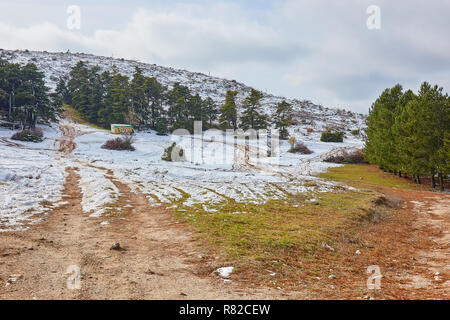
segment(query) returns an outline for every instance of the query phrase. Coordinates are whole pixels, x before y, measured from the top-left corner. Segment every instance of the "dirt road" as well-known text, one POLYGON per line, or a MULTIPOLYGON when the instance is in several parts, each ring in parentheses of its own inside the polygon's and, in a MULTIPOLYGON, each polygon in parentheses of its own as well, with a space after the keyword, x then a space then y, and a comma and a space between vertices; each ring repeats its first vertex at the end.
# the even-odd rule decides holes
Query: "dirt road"
MULTIPOLYGON (((61 125, 62 137, 56 140, 55 149, 63 159, 71 160, 60 162, 72 164, 66 168, 67 177, 63 192, 64 204, 50 212, 43 222, 25 231, 0 233, 0 299, 267 299, 302 299, 311 296, 306 292, 291 292, 270 288, 261 288, 249 282, 228 281, 213 273, 218 267, 230 266, 197 244, 195 232, 186 225, 178 223, 164 206, 155 207, 149 205, 145 194, 131 191, 129 186, 116 178, 110 169, 97 167, 119 190, 119 197, 115 204, 114 211, 103 215, 100 219, 91 217, 81 209, 82 194, 78 169, 92 164, 82 163, 73 158, 71 153, 76 147, 74 139, 84 133, 69 121, 63 121, 61 125)), ((411 243, 405 248, 411 251, 404 260, 405 268, 394 269, 399 278, 389 277, 399 291, 398 295, 394 291, 388 298, 448 298, 450 294, 450 271, 448 265, 449 257, 450 195, 428 192, 399 191, 395 194, 405 200, 405 216, 414 216, 414 228, 399 240, 411 243), (411 294, 405 295, 405 290, 411 294)), ((388 258, 396 252, 383 251, 384 257, 388 258)), ((358 297, 352 292, 344 297, 354 298, 358 297)))
MULTIPOLYGON (((68 174, 63 193, 65 204, 53 210, 44 222, 26 231, 0 234, 0 299, 231 299, 302 298, 299 293, 267 288, 253 289, 231 281, 227 281, 212 272, 219 267, 225 266, 215 256, 210 256, 196 244, 192 231, 185 225, 178 224, 164 207, 150 207, 144 194, 132 192, 128 186, 115 178, 111 170, 96 168, 104 171, 105 177, 114 183, 121 193, 115 205, 118 212, 98 219, 89 217, 89 213, 84 213, 81 206, 82 194, 79 182, 78 167, 65 168, 68 174)), ((74 139, 83 133, 76 129, 70 121, 61 122, 62 137, 56 141, 55 148, 64 157, 70 157, 76 146, 74 139)))

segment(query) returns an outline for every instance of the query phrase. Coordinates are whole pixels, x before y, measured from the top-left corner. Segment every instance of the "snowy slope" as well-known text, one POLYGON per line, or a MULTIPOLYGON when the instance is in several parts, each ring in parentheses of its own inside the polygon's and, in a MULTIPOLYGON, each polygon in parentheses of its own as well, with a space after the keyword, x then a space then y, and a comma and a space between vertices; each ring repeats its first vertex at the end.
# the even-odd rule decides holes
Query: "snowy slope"
MULTIPOLYGON (((16 51, 0 49, 0 57, 11 62, 23 64, 30 62, 35 63, 41 71, 45 73, 47 86, 54 90, 60 77, 68 74, 73 66, 80 61, 86 61, 89 66, 97 65, 103 70, 111 70, 114 65, 120 73, 131 77, 136 66, 140 67, 145 75, 155 77, 163 84, 170 88, 177 82, 187 86, 194 94, 199 93, 203 98, 210 97, 220 104, 224 101, 227 89, 239 91, 238 102, 250 93, 251 87, 239 82, 210 76, 201 73, 197 73, 130 60, 119 59, 80 53, 57 53, 15 50, 16 51)), ((295 112, 296 129, 306 132, 306 128, 312 128, 318 131, 322 131, 326 128, 339 129, 345 131, 364 128, 365 119, 364 115, 340 109, 327 108, 305 100, 291 99, 285 99, 294 105, 295 112)), ((276 104, 286 98, 264 93, 263 105, 267 114, 273 114, 276 104)))
POLYGON ((46 141, 38 143, 13 141, 9 139, 14 131, 0 127, 0 232, 4 231, 19 230, 25 225, 39 221, 41 215, 57 205, 61 198, 63 186, 66 176, 65 169, 61 162, 60 157, 53 150, 54 141, 60 134, 56 126, 48 127, 43 127, 46 141))

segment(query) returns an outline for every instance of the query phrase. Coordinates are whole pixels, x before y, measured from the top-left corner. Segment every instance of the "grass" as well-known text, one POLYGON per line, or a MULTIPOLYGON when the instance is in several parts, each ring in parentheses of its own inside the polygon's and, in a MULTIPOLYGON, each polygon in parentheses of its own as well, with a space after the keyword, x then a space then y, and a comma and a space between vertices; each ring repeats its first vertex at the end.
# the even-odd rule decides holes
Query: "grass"
POLYGON ((355 187, 362 188, 376 189, 386 187, 392 187, 411 190, 416 190, 420 188, 409 179, 400 178, 390 173, 386 173, 381 170, 375 165, 356 164, 352 165, 347 165, 340 167, 331 168, 325 173, 320 174, 319 177, 331 180, 339 181, 355 187))
POLYGON ((182 206, 182 201, 178 202, 179 207, 175 211, 177 217, 194 227, 202 244, 211 251, 213 255, 220 258, 215 263, 234 265, 235 269, 232 276, 247 281, 276 287, 291 288, 314 286, 320 289, 322 281, 327 281, 332 269, 348 272, 360 272, 359 267, 353 270, 350 261, 355 255, 356 249, 369 250, 364 239, 366 232, 377 225, 381 228, 394 218, 392 208, 374 201, 380 198, 379 189, 385 187, 413 189, 408 180, 385 174, 376 167, 368 165, 347 165, 319 175, 324 178, 341 181, 359 188, 355 190, 349 190, 336 186, 333 192, 313 192, 297 194, 285 194, 285 199, 272 199, 263 204, 241 203, 228 198, 214 205, 208 203, 196 205, 192 207, 182 206), (323 243, 337 249, 331 252, 324 248, 323 243), (208 211, 205 207, 212 209, 208 211))
MULTIPOLYGON (((201 206, 180 208, 176 210, 177 217, 188 222, 198 231, 201 239, 226 261, 233 261, 238 267, 236 273, 242 272, 248 267, 253 266, 253 271, 268 268, 275 271, 283 269, 285 265, 295 266, 289 271, 283 271, 292 276, 292 272, 298 272, 297 261, 304 259, 312 259, 317 250, 322 250, 322 242, 332 245, 341 239, 343 234, 350 236, 353 232, 353 228, 359 225, 368 212, 373 200, 377 198, 378 194, 374 192, 348 191, 339 190, 334 192, 292 195, 282 200, 270 200, 264 204, 241 203, 228 200, 212 207, 218 212, 208 212, 201 206), (317 198, 315 202, 306 201, 312 197, 317 198)), ((272 278, 268 273, 266 280, 272 278)))
POLYGON ((68 115, 71 118, 76 122, 80 123, 81 124, 89 126, 93 128, 103 130, 107 130, 105 128, 95 124, 91 123, 85 119, 81 113, 70 106, 66 104, 63 104, 63 107, 65 111, 68 115))

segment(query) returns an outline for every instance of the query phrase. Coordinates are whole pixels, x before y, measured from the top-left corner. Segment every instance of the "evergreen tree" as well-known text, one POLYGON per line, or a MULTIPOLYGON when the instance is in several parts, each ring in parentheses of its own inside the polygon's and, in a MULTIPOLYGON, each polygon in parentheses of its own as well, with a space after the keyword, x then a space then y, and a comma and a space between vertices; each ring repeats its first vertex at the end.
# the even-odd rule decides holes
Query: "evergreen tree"
POLYGON ((70 105, 72 102, 72 96, 71 92, 68 87, 67 80, 65 77, 60 77, 56 89, 56 93, 60 96, 61 102, 70 105))
POLYGON ((49 89, 45 85, 43 73, 39 72, 36 65, 31 63, 24 66, 9 63, 4 61, 0 61, 0 98, 7 106, 6 112, 9 121, 18 121, 22 128, 33 128, 38 122, 45 123, 55 120, 60 110, 60 105, 57 100, 53 101, 49 96, 49 89))
POLYGON ((418 97, 410 90, 407 90, 400 99, 394 114, 394 124, 392 128, 397 155, 397 165, 399 172, 399 174, 408 172, 415 175, 420 174, 419 169, 410 161, 413 157, 413 152, 415 151, 410 144, 414 128, 411 127, 410 116, 407 110, 407 105, 418 97))
POLYGON ((372 163, 376 163, 386 170, 393 171, 397 170, 396 148, 392 128, 394 121, 394 116, 396 109, 398 103, 403 94, 401 85, 397 85, 390 89, 386 89, 375 102, 370 110, 367 122, 368 124, 366 146, 368 161, 372 163))
POLYGON ((125 118, 130 111, 131 103, 129 85, 129 78, 121 74, 114 68, 113 71, 110 85, 108 87, 106 96, 104 100, 105 105, 110 106, 111 114, 109 115, 109 119, 108 123, 125 123, 125 118))
POLYGON ((292 105, 286 102, 287 101, 283 101, 279 103, 278 103, 276 111, 274 115, 273 116, 273 122, 275 126, 275 128, 279 129, 279 135, 280 139, 284 139, 284 140, 289 138, 289 133, 287 129, 289 126, 291 119, 292 121, 293 114, 292 105))
MULTIPOLYGON (((139 127, 142 128, 148 124, 150 115, 148 109, 150 104, 146 89, 147 82, 147 78, 142 74, 142 70, 138 67, 135 67, 135 72, 131 81, 130 86, 131 108, 130 112, 136 116, 136 121, 139 127)), ((127 121, 131 123, 132 121, 127 121)))
POLYGON ((241 118, 241 126, 244 130, 253 129, 257 130, 267 128, 268 124, 268 119, 266 115, 261 111, 261 101, 264 96, 261 92, 251 88, 251 92, 248 97, 245 98, 242 104, 243 110, 243 114, 241 118))
POLYGON ((398 85, 391 89, 386 89, 371 108, 367 124, 366 156, 369 161, 400 175, 404 173, 410 173, 420 184, 420 176, 430 176, 432 188, 436 186, 436 177, 439 177, 441 189, 443 186, 443 179, 449 175, 449 166, 448 161, 449 153, 448 138, 450 130, 450 110, 448 94, 443 94, 442 89, 437 86, 431 86, 425 81, 421 86, 417 96, 410 90, 401 95, 402 88, 398 85))
POLYGON ((162 132, 161 129, 163 125, 167 126, 167 122, 164 116, 164 112, 163 105, 167 89, 167 88, 159 83, 155 77, 151 77, 146 79, 145 84, 145 94, 149 101, 150 107, 150 124, 151 128, 157 130, 158 132, 162 132))
POLYGON ((179 83, 175 83, 174 87, 167 94, 167 102, 169 106, 168 111, 168 117, 169 123, 173 129, 183 128, 187 128, 189 124, 189 116, 190 112, 188 102, 191 96, 189 89, 185 86, 180 85, 179 83))
POLYGON ((205 120, 204 129, 208 129, 213 127, 213 122, 218 119, 219 110, 218 109, 216 104, 212 98, 209 97, 205 99, 204 106, 204 122, 205 120))
POLYGON ((225 104, 221 107, 219 120, 221 125, 224 129, 229 129, 231 128, 235 130, 237 129, 237 109, 235 100, 236 96, 239 93, 236 91, 227 91, 226 95, 225 104))

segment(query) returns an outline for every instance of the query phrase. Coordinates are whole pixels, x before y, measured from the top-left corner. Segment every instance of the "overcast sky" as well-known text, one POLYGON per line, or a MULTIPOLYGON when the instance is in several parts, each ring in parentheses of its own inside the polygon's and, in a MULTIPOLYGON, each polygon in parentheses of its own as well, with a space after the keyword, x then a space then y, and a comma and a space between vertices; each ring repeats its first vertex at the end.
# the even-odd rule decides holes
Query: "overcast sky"
POLYGON ((67 1, 55 0, 25 1, 21 0, 9 1, 0 0, 0 48, 82 52, 118 57, 137 59, 146 62, 201 72, 240 81, 261 90, 288 97, 308 99, 326 106, 347 108, 364 114, 383 89, 399 83, 408 88, 417 89, 423 80, 440 85, 448 93, 450 85, 450 0, 404 0, 337 0, 223 1, 206 0, 150 1, 139 0, 117 1, 67 1), (68 29, 67 24, 69 5, 78 5, 81 10, 81 29, 68 29), (371 4, 380 7, 380 29, 369 30, 366 23, 370 15, 366 11, 371 4))

